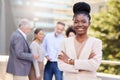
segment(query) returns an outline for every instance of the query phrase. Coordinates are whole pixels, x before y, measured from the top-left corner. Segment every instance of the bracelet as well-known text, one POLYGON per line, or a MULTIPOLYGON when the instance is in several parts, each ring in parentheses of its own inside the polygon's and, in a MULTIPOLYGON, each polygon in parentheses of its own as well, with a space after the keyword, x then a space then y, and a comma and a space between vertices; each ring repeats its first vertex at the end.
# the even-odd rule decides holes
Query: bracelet
POLYGON ((73 59, 68 59, 68 64, 70 64, 70 60, 71 60, 73 59))

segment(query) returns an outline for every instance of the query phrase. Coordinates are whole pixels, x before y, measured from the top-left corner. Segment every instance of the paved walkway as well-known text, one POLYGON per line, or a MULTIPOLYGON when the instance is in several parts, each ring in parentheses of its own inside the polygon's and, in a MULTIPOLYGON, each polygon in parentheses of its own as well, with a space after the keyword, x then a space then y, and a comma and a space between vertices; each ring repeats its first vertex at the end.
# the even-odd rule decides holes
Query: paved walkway
POLYGON ((0 60, 0 80, 13 80, 11 75, 7 74, 6 71, 7 62, 1 62, 0 60))
POLYGON ((8 56, 0 55, 0 80, 13 80, 13 76, 10 74, 6 73, 6 69, 8 58, 8 56))
POLYGON ((6 68, 7 64, 8 56, 2 56, 1 54, 0 59, 0 80, 13 80, 13 79, 11 75, 6 73, 6 68))

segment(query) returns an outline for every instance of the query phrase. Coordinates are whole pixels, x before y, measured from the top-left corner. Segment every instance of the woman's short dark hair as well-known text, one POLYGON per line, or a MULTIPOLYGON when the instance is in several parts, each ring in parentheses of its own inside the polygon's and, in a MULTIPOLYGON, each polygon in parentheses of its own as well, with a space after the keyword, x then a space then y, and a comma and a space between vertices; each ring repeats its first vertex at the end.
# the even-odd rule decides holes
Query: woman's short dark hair
POLYGON ((73 26, 69 26, 66 31, 65 35, 68 37, 69 37, 69 33, 72 32, 75 34, 76 34, 76 33, 73 28, 73 26))
POLYGON ((85 2, 78 2, 73 5, 73 10, 74 16, 72 17, 74 17, 78 14, 84 14, 88 16, 89 20, 91 20, 91 18, 90 13, 91 9, 89 4, 85 2))

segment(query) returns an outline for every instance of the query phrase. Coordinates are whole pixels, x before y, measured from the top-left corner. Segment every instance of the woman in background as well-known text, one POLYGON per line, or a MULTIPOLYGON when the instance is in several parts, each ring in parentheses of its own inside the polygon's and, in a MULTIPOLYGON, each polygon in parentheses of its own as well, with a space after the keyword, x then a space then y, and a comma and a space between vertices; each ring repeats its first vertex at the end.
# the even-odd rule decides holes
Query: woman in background
POLYGON ((34 31, 34 39, 30 46, 31 52, 34 53, 40 54, 39 55, 39 59, 37 60, 33 60, 33 67, 32 65, 29 77, 29 80, 42 80, 43 76, 43 69, 44 65, 43 67, 44 63, 43 65, 44 55, 44 51, 43 51, 41 43, 43 39, 44 35, 44 33, 42 29, 38 28, 34 31))
POLYGON ((76 35, 76 33, 74 29, 73 30, 73 26, 69 26, 66 31, 66 33, 65 31, 66 37, 71 37, 76 35))
POLYGON ((74 24, 74 29, 76 33, 76 36, 74 37, 65 38, 62 45, 60 50, 61 52, 59 56, 58 57, 58 66, 60 70, 64 72, 63 79, 64 80, 97 80, 96 72, 101 63, 102 57, 102 41, 99 39, 92 37, 90 37, 87 33, 88 29, 90 25, 90 8, 89 4, 88 4, 84 2, 79 2, 75 4, 74 3, 73 10, 74 14, 73 18, 74 24), (92 58, 91 56, 92 54, 92 58))

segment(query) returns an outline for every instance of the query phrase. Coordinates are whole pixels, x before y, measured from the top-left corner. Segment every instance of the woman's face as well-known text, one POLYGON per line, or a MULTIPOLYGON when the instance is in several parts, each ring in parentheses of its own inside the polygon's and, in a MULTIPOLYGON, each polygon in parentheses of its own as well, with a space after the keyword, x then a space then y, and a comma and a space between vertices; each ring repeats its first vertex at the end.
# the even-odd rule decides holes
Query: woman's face
POLYGON ((44 32, 42 30, 40 31, 36 34, 35 35, 36 39, 40 40, 41 42, 44 36, 44 32))
POLYGON ((70 32, 68 36, 68 37, 72 37, 76 35, 75 34, 74 32, 70 32))
POLYGON ((74 30, 75 30, 77 35, 82 35, 87 34, 87 30, 90 24, 90 22, 88 16, 84 14, 79 14, 75 16, 73 20, 74 22, 74 30))

